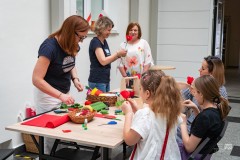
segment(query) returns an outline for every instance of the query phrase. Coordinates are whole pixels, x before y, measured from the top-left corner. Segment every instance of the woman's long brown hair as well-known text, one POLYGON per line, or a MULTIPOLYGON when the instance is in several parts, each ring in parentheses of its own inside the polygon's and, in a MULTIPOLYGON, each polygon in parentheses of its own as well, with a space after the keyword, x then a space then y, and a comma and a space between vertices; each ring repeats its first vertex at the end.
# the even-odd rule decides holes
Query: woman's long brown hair
POLYGON ((203 75, 205 76, 198 77, 198 78, 194 80, 194 85, 197 90, 203 95, 203 99, 208 101, 216 103, 216 104, 220 110, 222 120, 223 118, 224 120, 227 116, 230 110, 229 104, 227 100, 222 97, 219 92, 219 84, 215 78, 211 75, 203 75))
POLYGON ((65 52, 71 56, 76 56, 79 50, 79 46, 77 42, 76 44, 76 32, 84 32, 90 29, 89 23, 82 17, 77 15, 73 15, 73 16, 68 17, 63 23, 60 29, 48 36, 51 38, 57 36, 58 38, 58 42, 61 47, 65 52))
POLYGON ((150 93, 150 97, 153 101, 153 102, 151 107, 153 111, 157 116, 161 116, 167 119, 167 127, 170 129, 176 125, 178 120, 178 116, 180 115, 181 109, 181 94, 176 82, 174 78, 169 76, 166 76, 164 72, 160 70, 149 70, 142 74, 141 83, 144 91, 148 90, 150 93))

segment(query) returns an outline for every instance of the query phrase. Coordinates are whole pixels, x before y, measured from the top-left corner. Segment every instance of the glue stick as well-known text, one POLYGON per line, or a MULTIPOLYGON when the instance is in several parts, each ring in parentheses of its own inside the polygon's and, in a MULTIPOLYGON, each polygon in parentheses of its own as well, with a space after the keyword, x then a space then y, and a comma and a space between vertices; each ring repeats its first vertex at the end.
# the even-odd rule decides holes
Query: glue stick
POLYGON ((87 125, 88 121, 86 117, 84 120, 84 129, 87 129, 87 125))

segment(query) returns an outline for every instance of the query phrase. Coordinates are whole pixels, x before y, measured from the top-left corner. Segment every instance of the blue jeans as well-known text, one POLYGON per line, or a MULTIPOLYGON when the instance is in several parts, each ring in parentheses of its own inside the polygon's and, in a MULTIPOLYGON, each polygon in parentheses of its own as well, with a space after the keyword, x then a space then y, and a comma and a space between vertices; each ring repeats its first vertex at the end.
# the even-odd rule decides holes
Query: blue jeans
POLYGON ((110 84, 108 83, 98 83, 88 82, 89 87, 92 89, 96 87, 98 89, 104 92, 109 92, 110 90, 110 84))

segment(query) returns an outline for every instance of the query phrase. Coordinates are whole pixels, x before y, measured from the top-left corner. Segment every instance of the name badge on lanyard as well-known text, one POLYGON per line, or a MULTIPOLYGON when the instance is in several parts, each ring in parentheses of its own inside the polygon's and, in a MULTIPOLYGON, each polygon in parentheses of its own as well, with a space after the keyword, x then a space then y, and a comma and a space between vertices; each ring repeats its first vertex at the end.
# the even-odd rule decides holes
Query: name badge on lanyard
POLYGON ((109 49, 104 49, 108 57, 110 54, 110 53, 109 49))

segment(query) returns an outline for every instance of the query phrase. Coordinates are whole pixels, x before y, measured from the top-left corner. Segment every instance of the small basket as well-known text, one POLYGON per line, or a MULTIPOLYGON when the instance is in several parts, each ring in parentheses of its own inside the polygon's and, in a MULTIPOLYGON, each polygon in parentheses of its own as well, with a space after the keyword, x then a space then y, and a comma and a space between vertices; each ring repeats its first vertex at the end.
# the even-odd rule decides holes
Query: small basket
MULTIPOLYGON (((91 95, 87 95, 86 99, 92 102, 92 103, 99 102, 103 102, 110 106, 115 106, 115 104, 117 100, 117 96, 101 96, 91 95)), ((105 94, 116 94, 113 92, 108 92, 105 94)))
POLYGON ((95 112, 90 112, 86 114, 88 115, 82 115, 76 116, 76 112, 77 113, 81 112, 81 109, 76 109, 76 110, 69 112, 68 115, 70 118, 72 122, 76 123, 83 124, 85 119, 87 118, 88 122, 90 122, 93 118, 95 114, 95 112))
MULTIPOLYGON (((39 152, 35 144, 32 139, 32 137, 28 134, 23 133, 22 136, 24 144, 25 142, 26 151, 28 152, 35 153, 39 153, 39 152)), ((39 136, 35 136, 35 138, 37 141, 38 143, 39 141, 39 136)))

